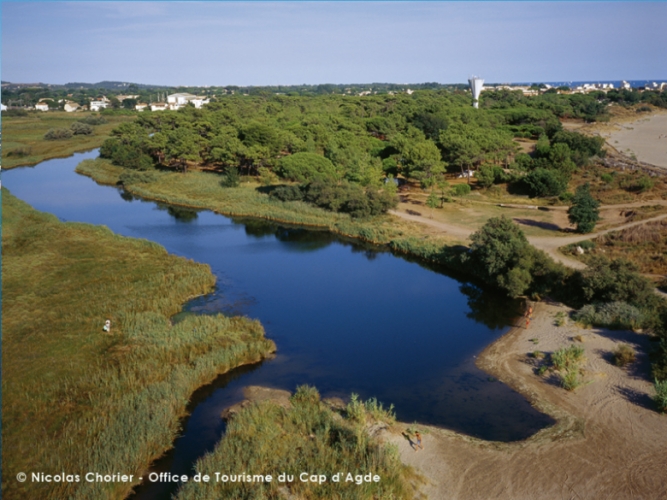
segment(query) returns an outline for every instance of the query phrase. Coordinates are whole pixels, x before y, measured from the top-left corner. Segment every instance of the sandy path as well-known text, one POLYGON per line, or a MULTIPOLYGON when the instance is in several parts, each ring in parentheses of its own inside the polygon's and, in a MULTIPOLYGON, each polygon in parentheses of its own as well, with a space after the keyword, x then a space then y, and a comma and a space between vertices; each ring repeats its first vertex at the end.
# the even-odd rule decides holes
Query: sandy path
POLYGON ((622 153, 628 155, 634 153, 638 160, 660 167, 667 168, 667 113, 660 113, 644 117, 629 123, 614 123, 614 130, 601 134, 613 148, 622 153))
MULTIPOLYGON (((586 267, 584 263, 568 257, 559 252, 557 248, 567 245, 594 238, 615 231, 621 230, 654 221, 660 220, 666 218, 667 214, 661 214, 657 216, 639 221, 635 221, 604 230, 593 233, 571 236, 557 236, 553 237, 535 236, 531 236, 527 237, 528 241, 534 246, 550 255, 553 259, 569 267, 577 269, 582 269, 586 267)), ((466 239, 476 230, 460 226, 441 222, 426 218, 422 216, 414 215, 398 211, 390 211, 391 214, 409 221, 415 222, 427 225, 438 229, 453 236, 463 239, 466 239)), ((615 208, 626 208, 620 205, 615 208)))
POLYGON ((492 498, 514 500, 591 499, 618 500, 667 498, 667 416, 655 412, 650 398, 653 386, 639 375, 648 371, 648 359, 644 353, 649 345, 648 337, 630 332, 581 329, 572 324, 556 328, 553 317, 557 311, 568 311, 564 306, 538 304, 531 329, 516 328, 493 344, 480 355, 477 365, 523 394, 537 407, 555 417, 559 423, 522 442, 508 444, 482 441, 441 429, 425 427, 424 450, 416 452, 399 432, 385 432, 382 438, 397 445, 402 460, 422 473, 430 481, 423 491, 431 499, 483 500, 492 498), (537 376, 526 354, 538 349, 547 353, 569 344, 573 335, 583 335, 587 361, 585 365, 587 384, 570 393, 557 386, 553 380, 537 376), (638 349, 638 360, 626 370, 618 368, 608 361, 609 354, 619 342, 629 343, 638 349), (528 339, 538 338, 537 345, 528 339))

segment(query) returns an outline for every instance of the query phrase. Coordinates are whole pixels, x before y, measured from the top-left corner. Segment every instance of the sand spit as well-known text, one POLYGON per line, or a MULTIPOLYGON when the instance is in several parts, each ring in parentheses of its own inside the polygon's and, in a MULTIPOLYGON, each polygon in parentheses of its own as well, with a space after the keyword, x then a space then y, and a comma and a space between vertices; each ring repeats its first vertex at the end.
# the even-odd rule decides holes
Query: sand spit
POLYGON ((601 133, 610 146, 626 156, 635 156, 637 160, 667 169, 667 113, 659 113, 644 117, 632 122, 614 123, 612 129, 601 133))
POLYGON ((631 332, 581 328, 569 322, 559 328, 555 323, 555 314, 570 311, 562 305, 539 303, 530 329, 516 328, 486 349, 479 358, 478 365, 529 398, 534 405, 558 419, 557 424, 538 433, 526 441, 510 444, 483 441, 440 429, 423 427, 429 431, 424 437, 425 449, 416 452, 399 432, 383 432, 383 438, 398 445, 402 460, 424 474, 431 483, 423 491, 431 499, 485 500, 490 499, 524 500, 581 499, 630 500, 667 498, 667 416, 656 413, 651 398, 653 385, 642 376, 648 371, 647 351, 651 343, 647 336, 631 332), (572 393, 562 389, 553 376, 538 377, 530 353, 537 350, 547 353, 579 341, 585 350, 585 384, 572 393), (610 354, 619 343, 628 343, 638 351, 637 361, 624 370, 612 364, 610 354))

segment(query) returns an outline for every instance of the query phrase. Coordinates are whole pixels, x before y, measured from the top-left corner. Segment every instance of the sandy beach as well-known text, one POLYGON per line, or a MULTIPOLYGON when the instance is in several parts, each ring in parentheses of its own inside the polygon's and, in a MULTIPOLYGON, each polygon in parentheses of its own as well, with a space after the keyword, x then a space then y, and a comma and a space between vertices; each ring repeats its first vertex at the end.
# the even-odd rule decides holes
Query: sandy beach
POLYGON ((647 336, 631 332, 600 329, 583 329, 570 322, 560 327, 555 325, 555 314, 569 311, 563 305, 539 303, 536 308, 534 319, 529 329, 515 328, 484 351, 477 360, 479 366, 524 395, 538 408, 554 417, 558 424, 540 432, 523 442, 509 443, 486 442, 444 430, 425 426, 424 450, 415 451, 401 433, 385 431, 382 438, 397 445, 403 461, 415 467, 429 482, 422 492, 432 499, 505 499, 509 500, 572 499, 630 500, 667 498, 667 416, 656 413, 652 400, 652 385, 644 378, 649 369, 647 353, 651 343, 647 336), (575 342, 585 348, 585 383, 573 392, 567 392, 559 386, 554 376, 538 376, 529 353, 538 350, 549 353, 575 342), (625 369, 613 365, 611 353, 619 343, 628 343, 638 351, 637 361, 625 369))
POLYGON ((660 167, 667 168, 667 113, 658 113, 642 117, 635 121, 613 123, 611 128, 601 133, 608 143, 619 152, 628 156, 634 155, 637 160, 660 167))

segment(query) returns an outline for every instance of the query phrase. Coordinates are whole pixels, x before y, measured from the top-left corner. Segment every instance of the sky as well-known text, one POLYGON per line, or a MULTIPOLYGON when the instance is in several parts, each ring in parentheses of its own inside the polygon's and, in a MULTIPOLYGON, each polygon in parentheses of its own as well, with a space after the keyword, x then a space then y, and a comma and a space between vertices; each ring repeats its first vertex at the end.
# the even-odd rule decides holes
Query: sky
POLYGON ((495 83, 558 81, 667 79, 667 2, 211 2, 42 2, 2 1, 2 81, 51 83, 115 81, 168 85, 276 85, 332 83, 418 83, 422 82, 463 83, 473 74, 495 83))

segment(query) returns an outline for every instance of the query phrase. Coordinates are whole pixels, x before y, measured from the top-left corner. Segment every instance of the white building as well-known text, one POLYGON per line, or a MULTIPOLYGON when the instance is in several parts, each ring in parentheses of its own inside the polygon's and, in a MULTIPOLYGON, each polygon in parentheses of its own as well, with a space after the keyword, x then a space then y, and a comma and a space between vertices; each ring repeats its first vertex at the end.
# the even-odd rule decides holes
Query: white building
POLYGON ((79 110, 80 106, 79 104, 71 101, 67 101, 64 106, 64 110, 67 112, 75 112, 73 111, 79 110))
POLYGON ((146 104, 140 103, 135 105, 135 110, 139 111, 143 111, 150 105, 146 104))
POLYGON ((104 109, 108 107, 110 104, 109 100, 105 98, 98 100, 94 100, 90 102, 90 110, 93 111, 99 111, 100 109, 104 109))
POLYGON ((170 106, 166 103, 153 103, 150 105, 151 111, 161 111, 168 110, 170 106))
POLYGON ((167 102, 170 108, 168 109, 177 110, 185 106, 190 102, 197 108, 201 108, 204 104, 208 104, 210 102, 208 98, 201 96, 197 96, 187 93, 178 93, 167 96, 167 102))
POLYGON ((0 104, 0 111, 4 111, 7 110, 7 106, 3 104, 0 104))
POLYGON ((41 111, 48 111, 49 109, 49 105, 44 102, 40 102, 35 105, 35 109, 41 111))

